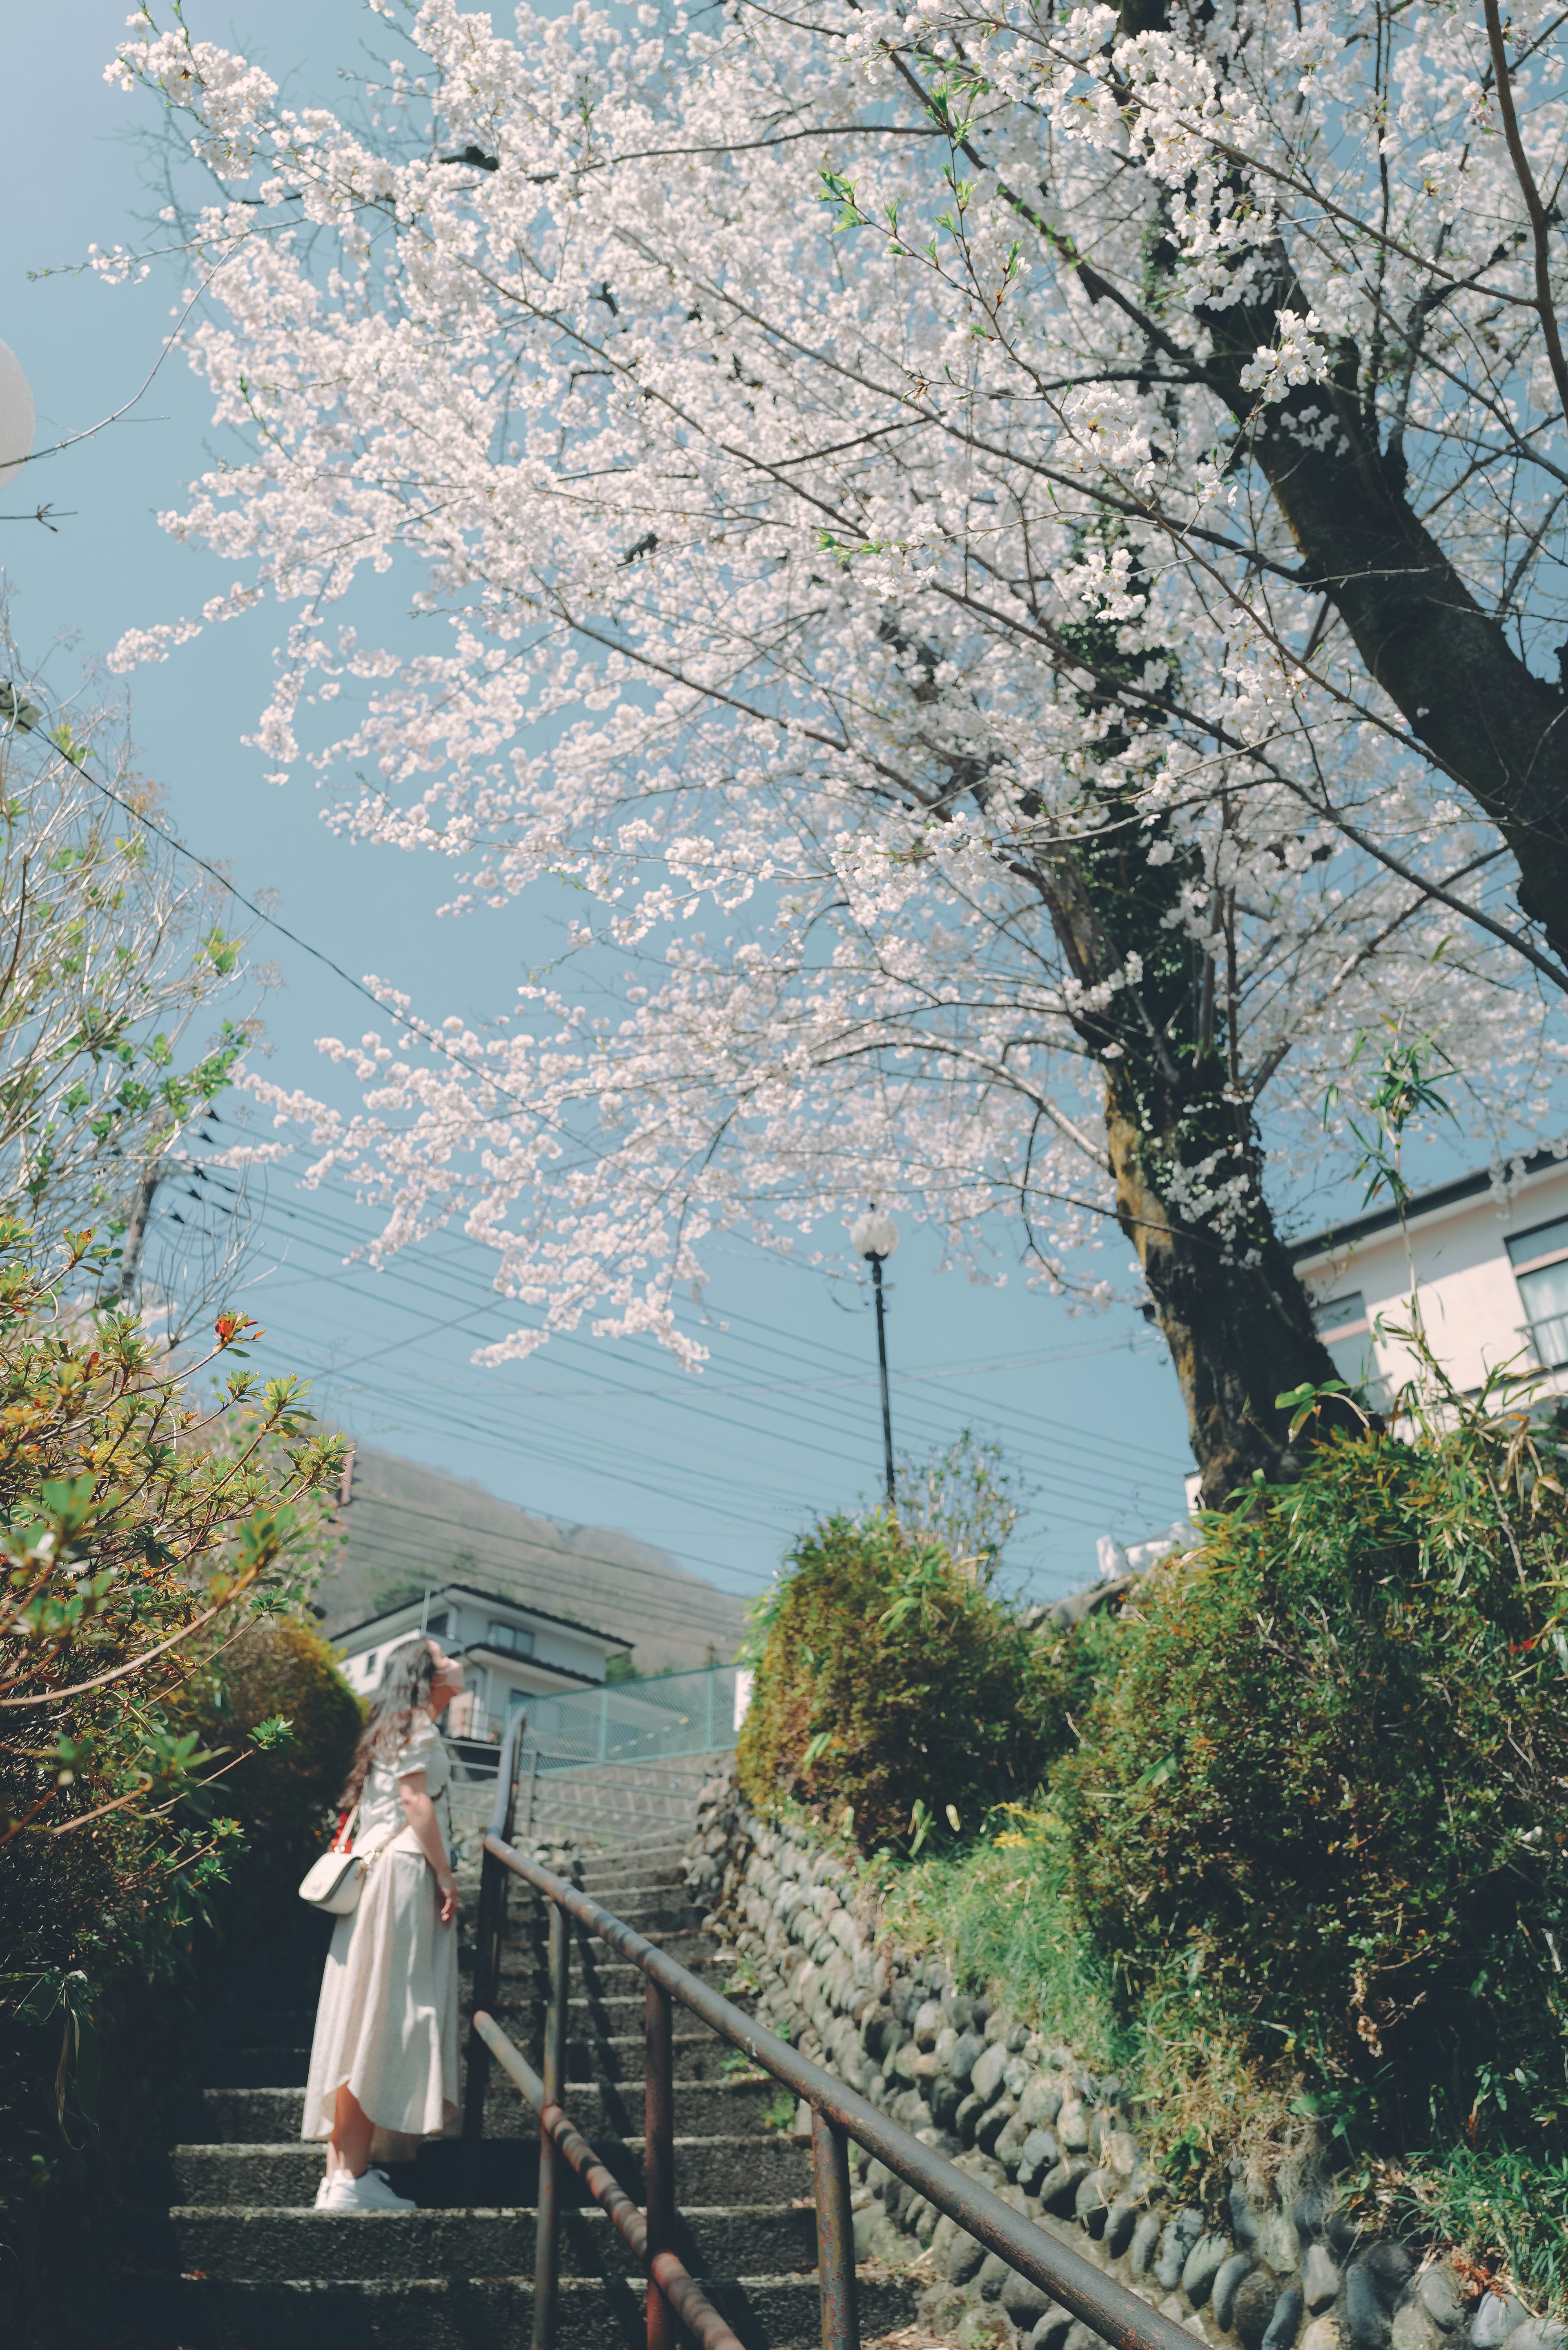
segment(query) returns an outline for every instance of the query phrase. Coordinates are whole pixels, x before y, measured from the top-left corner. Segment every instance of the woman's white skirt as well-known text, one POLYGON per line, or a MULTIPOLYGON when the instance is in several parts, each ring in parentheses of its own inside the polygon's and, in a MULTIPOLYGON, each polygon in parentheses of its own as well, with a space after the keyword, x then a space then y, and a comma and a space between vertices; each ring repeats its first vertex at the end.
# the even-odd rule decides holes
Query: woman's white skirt
POLYGON ((422 1852, 391 1846, 377 1856, 357 1909, 337 1920, 327 1960, 315 2029, 302 2127, 306 2141, 330 2137, 337 2090, 345 2083, 380 2132, 413 2138, 438 2136, 457 2118, 458 2101, 459 1963, 456 1924, 441 1924, 433 1874, 422 1852))

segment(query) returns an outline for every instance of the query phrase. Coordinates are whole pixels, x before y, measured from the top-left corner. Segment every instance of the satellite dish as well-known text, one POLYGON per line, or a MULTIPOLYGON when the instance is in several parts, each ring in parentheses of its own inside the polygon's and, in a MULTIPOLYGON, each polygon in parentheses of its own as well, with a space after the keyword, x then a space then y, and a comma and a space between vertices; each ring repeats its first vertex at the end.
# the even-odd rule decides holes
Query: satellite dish
POLYGON ((36 430, 36 412, 32 393, 20 363, 5 342, 0 342, 0 469, 15 465, 30 455, 36 430))

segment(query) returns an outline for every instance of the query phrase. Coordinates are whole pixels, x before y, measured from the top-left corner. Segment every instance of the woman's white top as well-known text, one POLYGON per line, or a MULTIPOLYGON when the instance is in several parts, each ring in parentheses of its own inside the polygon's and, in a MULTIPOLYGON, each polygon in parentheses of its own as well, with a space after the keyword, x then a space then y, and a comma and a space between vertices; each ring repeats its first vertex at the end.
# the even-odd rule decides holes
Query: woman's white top
POLYGON ((449 1792, 450 1760, 433 1722, 426 1716, 418 1721, 407 1742, 390 1761, 378 1760, 366 1777, 353 1841, 356 1851, 372 1844, 381 1849, 396 1837, 400 1849, 421 1850, 406 1819, 398 1782, 410 1773, 425 1772, 427 1791, 432 1799, 444 1847, 450 1858, 452 1841, 449 1792))

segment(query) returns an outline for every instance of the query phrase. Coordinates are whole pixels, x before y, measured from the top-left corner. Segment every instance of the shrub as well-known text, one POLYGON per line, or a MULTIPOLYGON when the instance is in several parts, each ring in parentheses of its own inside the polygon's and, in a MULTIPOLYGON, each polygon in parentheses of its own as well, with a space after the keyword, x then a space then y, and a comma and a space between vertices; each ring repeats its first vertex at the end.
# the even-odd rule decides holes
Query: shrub
POLYGON ((1075 1685, 1067 1651, 1043 1648, 974 1571, 935 1541, 909 1538, 896 1519, 879 1513, 864 1523, 832 1515, 797 1544, 756 1623, 756 1683, 739 1743, 740 1781, 750 1800, 765 1808, 785 1795, 836 1820, 847 1806, 854 1837, 866 1852, 886 1846, 918 1850, 929 1834, 975 1829, 992 1805, 1030 1792, 1066 1735, 1066 1711, 1075 1685))
MULTIPOLYGON (((202 1411, 132 1315, 67 1307, 60 1287, 84 1260, 91 1235, 80 1234, 56 1276, 40 1270, 21 1226, 0 1225, 0 1382, 5 1406, 0 1457, 0 1544, 6 1575, 0 1601, 0 1926, 11 1973, 3 1988, 30 2005, 83 1971, 99 1983, 120 1966, 156 1974, 182 1950, 240 1829, 205 1784, 214 1763, 192 1717, 192 1688, 209 1684, 213 1662, 256 1616, 287 1605, 309 1551, 317 1492, 340 1475, 341 1444, 315 1439, 298 1382, 229 1373, 221 1398, 202 1411)), ((244 1339, 244 1316, 218 1316, 214 1357, 244 1339)), ((278 1721, 259 1718, 248 1726, 251 1746, 263 1750, 288 1734, 278 1721)))
POLYGON ((1538 1444, 1523 1417, 1458 1408, 1415 1444, 1384 1432, 1333 1440, 1313 1453, 1298 1485, 1258 1492, 1234 1512, 1209 1516, 1199 1550, 1156 1571, 1126 1613, 1106 1680, 1053 1784, 1070 1835, 1072 1891, 1126 1993, 1144 2004, 1172 2000, 1238 2035, 1253 2059, 1305 2072, 1341 2132, 1357 2116, 1408 2144, 1531 2111, 1542 2125, 1563 2117, 1568 1910, 1560 1878, 1568 1830, 1568 1646, 1563 1631, 1564 1506, 1554 1447, 1538 1444))
POLYGON ((365 1710, 342 1676, 334 1648, 310 1624, 287 1616, 260 1619, 217 1658, 194 1711, 205 1744, 228 1750, 241 1759, 216 1784, 215 1800, 240 1823, 251 1853, 286 1872, 303 1849, 317 1841, 325 1814, 331 1809, 347 1776, 365 1710), (252 1742, 257 1727, 278 1719, 288 1723, 288 1735, 257 1749, 252 1742))
MULTIPOLYGON (((330 1689, 321 1644, 289 1617, 319 1547, 327 1491, 341 1478, 341 1443, 316 1440, 298 1384, 227 1370, 218 1397, 201 1407, 182 1377, 131 1314, 88 1307, 81 1286, 102 1262, 88 1232, 77 1233, 52 1273, 23 1227, 0 1225, 0 2336, 24 2344, 116 2338, 111 2278, 123 2246, 147 2240, 134 2200, 172 2131, 190 2049, 199 1932, 219 1894, 236 1930, 267 1869, 341 1766, 347 1691, 330 1689), (224 1882, 249 1821, 263 1864, 224 1882)), ((245 1317, 223 1314, 210 1359, 242 1350, 245 1317)))

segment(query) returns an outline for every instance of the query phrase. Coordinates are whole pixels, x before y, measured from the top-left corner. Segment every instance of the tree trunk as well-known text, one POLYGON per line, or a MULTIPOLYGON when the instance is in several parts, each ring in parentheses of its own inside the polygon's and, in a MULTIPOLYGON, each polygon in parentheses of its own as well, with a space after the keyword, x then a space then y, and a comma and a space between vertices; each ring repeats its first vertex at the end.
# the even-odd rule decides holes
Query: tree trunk
MULTIPOLYGON (((1520 865, 1517 900, 1529 920, 1539 923, 1557 958, 1568 966, 1568 695, 1534 675, 1510 646, 1500 623, 1486 613, 1406 497, 1403 450, 1378 448, 1376 421, 1357 389, 1357 358, 1346 348, 1331 384, 1301 386, 1271 410, 1254 432, 1252 450, 1303 558, 1303 584, 1323 591, 1341 615, 1368 672, 1399 709, 1415 737, 1496 825, 1520 865), (1321 413, 1331 404, 1345 446, 1325 451, 1302 412, 1321 413)), ((1241 388, 1240 374, 1258 346, 1274 340, 1276 308, 1307 309, 1305 298, 1283 255, 1264 298, 1207 316, 1215 341, 1208 372, 1240 422, 1251 412, 1255 397, 1241 388)))
MULTIPOLYGON (((1520 866, 1517 903, 1568 968, 1568 643, 1559 655, 1563 683, 1544 681, 1511 649, 1500 623, 1486 612, 1405 496, 1406 460, 1398 444, 1380 451, 1374 388, 1360 388, 1358 353, 1344 343, 1331 384, 1298 386, 1269 411, 1251 446, 1302 556, 1303 586, 1321 589, 1342 616, 1366 669, 1397 706, 1415 738, 1496 825, 1520 866), (1326 400, 1332 407, 1345 445, 1324 449, 1317 428, 1326 400)), ((1210 357, 1191 372, 1222 398, 1240 425, 1252 416, 1257 402, 1240 378, 1259 347, 1272 345, 1282 307, 1304 315, 1310 306, 1282 244, 1272 271, 1242 303, 1197 313, 1212 336, 1210 357)), ((1122 0, 1121 27, 1128 35, 1169 28, 1170 0, 1122 0)))
POLYGON ((1170 1198, 1158 1162, 1191 1165, 1191 1105, 1179 1134, 1150 1135, 1141 1127, 1127 1080, 1112 1075, 1107 1087, 1106 1126, 1120 1224, 1141 1261, 1160 1331, 1168 1343, 1186 1407, 1193 1454, 1201 1472, 1204 1506, 1219 1507, 1260 1470, 1270 1482, 1288 1482, 1297 1467, 1288 1441, 1288 1414, 1276 1407, 1276 1397, 1307 1382, 1317 1386, 1339 1375, 1314 1328, 1304 1289, 1276 1229, 1262 1188, 1262 1155, 1250 1130, 1241 1145, 1227 1137, 1223 1172, 1242 1176, 1250 1185, 1244 1235, 1223 1241, 1210 1226, 1190 1220, 1170 1198))
MULTIPOLYGON (((1227 1007, 1217 996, 1213 959, 1167 917, 1202 870, 1192 850, 1179 847, 1163 867, 1148 862, 1150 827, 1114 824, 1054 859, 1039 879, 1060 946, 1081 985, 1098 992, 1105 1008, 1075 1016, 1077 1032, 1106 1074, 1107 1142, 1119 1223, 1137 1252, 1183 1395, 1206 1507, 1220 1507, 1259 1470, 1272 1482, 1295 1473, 1279 1394, 1336 1378, 1336 1367, 1314 1328, 1305 1292, 1274 1223, 1262 1185, 1263 1153, 1232 1065, 1227 1007), (1138 956, 1137 977, 1129 978, 1129 953, 1138 956)), ((1106 816, 1127 813, 1115 794, 1106 795, 1106 816)))

